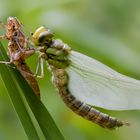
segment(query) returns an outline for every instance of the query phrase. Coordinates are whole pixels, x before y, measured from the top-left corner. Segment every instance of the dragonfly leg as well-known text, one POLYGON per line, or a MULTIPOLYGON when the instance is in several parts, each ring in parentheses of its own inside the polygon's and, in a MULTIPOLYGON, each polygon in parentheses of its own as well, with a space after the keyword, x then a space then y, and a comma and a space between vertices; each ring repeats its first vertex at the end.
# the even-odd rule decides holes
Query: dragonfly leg
MULTIPOLYGON (((31 48, 33 49, 25 50, 25 52, 19 52, 19 57, 21 57, 21 55, 23 59, 25 59, 34 54, 35 53, 35 49, 31 48)), ((17 52, 17 54, 18 54, 18 53, 17 52)), ((18 58, 18 57, 17 56, 17 58, 18 58)))
POLYGON ((4 64, 9 65, 13 62, 8 61, 10 62, 6 61, 0 61, 0 64, 4 64))
POLYGON ((39 78, 43 78, 44 76, 44 59, 41 58, 41 65, 40 63, 41 69, 41 74, 39 78))
POLYGON ((20 51, 23 52, 25 52, 25 49, 21 47, 21 45, 19 43, 17 38, 15 38, 15 40, 18 46, 20 51))
POLYGON ((10 65, 11 63, 12 65, 12 61, 7 62, 9 61, 0 61, 0 64, 4 64, 10 67, 15 69, 16 68, 10 65))
POLYGON ((40 59, 39 57, 38 62, 36 68, 36 70, 34 76, 37 77, 40 65, 40 59))
POLYGON ((44 76, 44 64, 42 63, 44 63, 42 58, 40 57, 39 57, 36 69, 34 76, 38 78, 43 78, 44 76), (41 75, 38 75, 39 68, 41 68, 41 75))

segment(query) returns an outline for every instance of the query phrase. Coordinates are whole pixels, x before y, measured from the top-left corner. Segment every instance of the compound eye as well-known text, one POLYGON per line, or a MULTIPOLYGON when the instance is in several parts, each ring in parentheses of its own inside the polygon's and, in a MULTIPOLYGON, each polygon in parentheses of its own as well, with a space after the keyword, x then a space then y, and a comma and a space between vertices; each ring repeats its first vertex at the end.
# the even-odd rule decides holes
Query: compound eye
POLYGON ((45 31, 41 33, 40 34, 38 40, 39 43, 41 44, 45 43, 50 40, 52 39, 53 35, 53 33, 48 30, 49 31, 45 31))

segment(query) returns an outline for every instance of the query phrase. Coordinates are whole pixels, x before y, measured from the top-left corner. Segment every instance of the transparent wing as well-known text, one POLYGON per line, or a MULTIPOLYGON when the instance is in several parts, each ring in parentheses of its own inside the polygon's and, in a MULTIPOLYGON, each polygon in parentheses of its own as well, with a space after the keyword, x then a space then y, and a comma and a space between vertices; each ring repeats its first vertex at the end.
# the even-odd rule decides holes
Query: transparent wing
POLYGON ((71 65, 66 69, 69 76, 69 80, 68 87, 71 93, 72 94, 78 99, 90 105, 112 110, 123 110, 140 109, 140 81, 126 76, 121 74, 117 72, 105 65, 94 59, 74 51, 71 51, 71 55, 70 53, 69 58, 71 61, 71 65))

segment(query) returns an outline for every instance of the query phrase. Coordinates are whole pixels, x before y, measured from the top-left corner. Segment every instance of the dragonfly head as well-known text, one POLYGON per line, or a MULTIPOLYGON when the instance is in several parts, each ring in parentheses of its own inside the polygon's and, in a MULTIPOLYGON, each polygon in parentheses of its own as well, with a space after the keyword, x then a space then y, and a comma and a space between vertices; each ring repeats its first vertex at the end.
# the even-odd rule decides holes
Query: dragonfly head
POLYGON ((53 34, 50 30, 43 26, 40 27, 34 32, 32 36, 32 40, 35 45, 40 46, 38 45, 42 46, 51 41, 53 37, 53 34))

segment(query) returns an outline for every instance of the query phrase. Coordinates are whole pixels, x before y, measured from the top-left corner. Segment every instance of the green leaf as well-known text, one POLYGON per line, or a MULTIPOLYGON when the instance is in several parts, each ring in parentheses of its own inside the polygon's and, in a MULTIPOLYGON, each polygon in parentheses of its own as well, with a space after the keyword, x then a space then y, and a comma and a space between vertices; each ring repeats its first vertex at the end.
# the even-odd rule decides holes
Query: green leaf
MULTIPOLYGON (((39 137, 34 126, 30 117, 28 113, 22 98, 21 98, 19 89, 18 88, 16 85, 15 81, 12 76, 12 74, 9 69, 8 66, 1 64, 0 67, 0 73, 4 82, 5 85, 8 92, 8 94, 18 115, 19 118, 28 137, 31 140, 39 140, 39 137)), ((4 50, 2 45, 0 42, 0 60, 6 61, 5 60, 9 61, 8 60, 6 56, 5 50, 4 50)))
MULTIPOLYGON (((2 73, 1 74, 6 76, 3 79, 6 85, 10 82, 7 81, 11 81, 11 77, 8 76, 7 73, 9 73, 9 75, 13 74, 14 79, 16 80, 19 85, 21 89, 22 90, 27 102, 35 117, 40 127, 40 128, 46 139, 47 140, 64 140, 64 138, 62 134, 60 132, 55 123, 51 117, 49 113, 45 107, 35 94, 24 78, 23 78, 19 72, 11 68, 9 72, 7 69, 6 74, 2 73)), ((5 86, 7 87, 9 95, 14 95, 15 92, 14 89, 11 88, 11 86, 5 86)), ((1 55, 3 55, 4 50, 2 49, 2 45, 1 48, 1 55)), ((21 123, 23 124, 24 129, 26 129, 27 128, 24 123, 26 122, 21 123)), ((20 119, 20 121, 25 113, 21 116, 19 114, 20 119)), ((20 112, 22 111, 20 109, 20 111, 16 109, 17 113, 20 112)), ((12 99, 13 105, 15 102, 15 98, 13 101, 12 99)), ((16 103, 15 105, 19 106, 20 105, 16 103)), ((29 129, 25 130, 28 131, 29 129)), ((29 130, 28 134, 30 132, 29 130)), ((5 69, 7 68, 6 66, 5 69)), ((17 90, 16 92, 18 93, 17 90)), ((1 73, 1 69, 0 71, 1 73)))

